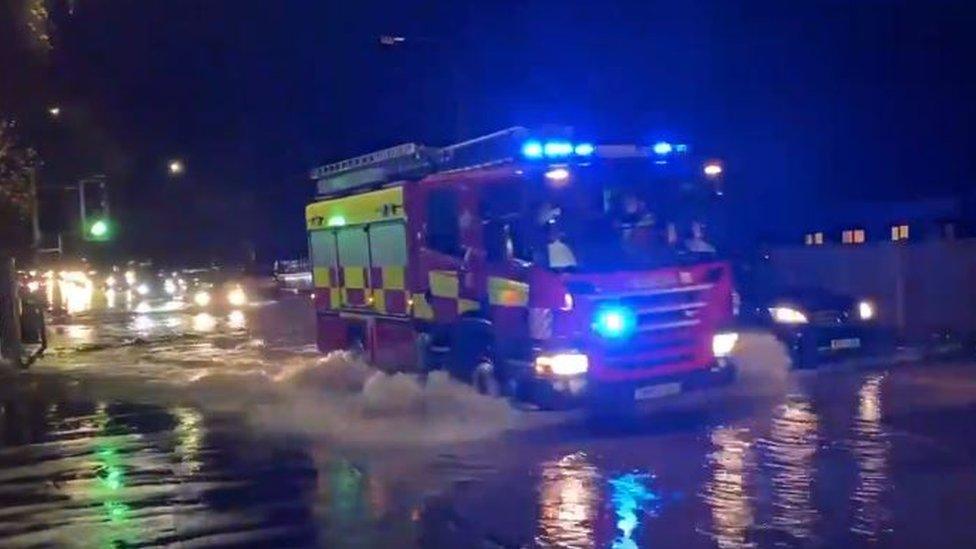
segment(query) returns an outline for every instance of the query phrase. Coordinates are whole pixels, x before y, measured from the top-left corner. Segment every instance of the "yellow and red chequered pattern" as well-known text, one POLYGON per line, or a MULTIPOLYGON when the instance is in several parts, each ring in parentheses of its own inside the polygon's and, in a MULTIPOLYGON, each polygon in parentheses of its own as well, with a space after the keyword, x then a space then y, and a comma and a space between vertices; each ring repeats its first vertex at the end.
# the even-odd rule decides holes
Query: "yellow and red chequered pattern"
POLYGON ((387 266, 383 267, 372 267, 369 271, 370 279, 369 284, 372 289, 371 302, 373 307, 377 312, 394 315, 406 315, 409 311, 409 299, 405 283, 405 270, 403 266, 387 266))
POLYGON ((403 266, 367 267, 315 268, 313 275, 316 292, 322 295, 320 303, 330 309, 351 308, 360 309, 369 308, 380 314, 403 315, 409 313, 410 303, 405 287, 403 266))

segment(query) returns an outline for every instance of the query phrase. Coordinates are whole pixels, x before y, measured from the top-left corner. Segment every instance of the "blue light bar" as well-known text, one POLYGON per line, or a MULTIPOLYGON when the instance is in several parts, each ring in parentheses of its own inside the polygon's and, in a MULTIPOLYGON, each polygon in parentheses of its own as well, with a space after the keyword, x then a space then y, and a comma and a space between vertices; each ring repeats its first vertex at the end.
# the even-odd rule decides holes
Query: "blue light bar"
POLYGON ((673 147, 670 143, 662 141, 663 142, 658 142, 653 145, 653 153, 660 155, 668 155, 673 151, 673 147))
POLYGON ((595 147, 590 143, 580 143, 575 146, 574 151, 575 155, 580 156, 590 156, 594 153, 595 147))
POLYGON ((543 145, 538 141, 532 140, 524 142, 521 150, 523 157, 530 159, 535 159, 542 158, 543 154, 543 145))
POLYGON ((571 155, 573 152, 573 144, 567 141, 550 141, 545 143, 544 148, 544 152, 545 156, 550 158, 561 157, 565 157, 571 155))

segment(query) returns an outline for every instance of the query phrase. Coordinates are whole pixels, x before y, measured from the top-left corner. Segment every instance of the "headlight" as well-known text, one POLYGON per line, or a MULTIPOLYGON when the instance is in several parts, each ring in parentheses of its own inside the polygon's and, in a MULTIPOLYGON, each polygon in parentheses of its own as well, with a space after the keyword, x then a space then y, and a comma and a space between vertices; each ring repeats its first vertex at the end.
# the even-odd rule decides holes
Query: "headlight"
POLYGON ((721 358, 728 357, 733 351, 739 338, 739 334, 734 332, 730 332, 726 333, 720 333, 713 335, 712 345, 713 355, 717 358, 721 358))
POLYGON ((137 285, 136 290, 137 294, 144 296, 148 295, 150 293, 150 289, 148 285, 144 283, 137 285))
POLYGON ((228 292, 227 297, 229 303, 234 306, 241 306, 247 304, 247 296, 243 289, 238 287, 232 289, 228 292))
POLYGON ((27 283, 27 288, 29 292, 33 293, 38 291, 40 287, 40 283, 36 280, 32 280, 27 283))
POLYGON ((164 291, 169 295, 174 295, 177 290, 176 284, 173 279, 168 278, 164 282, 164 291))
POLYGON ((868 301, 860 301, 858 305, 858 313, 861 320, 869 320, 873 319, 876 313, 874 305, 868 301))
POLYGON ((542 376, 572 376, 584 374, 588 371, 588 358, 585 354, 575 353, 561 353, 553 355, 545 355, 537 357, 535 361, 535 369, 536 373, 542 376))
POLYGON ((115 277, 114 276, 110 276, 106 278, 105 283, 107 287, 111 288, 115 286, 117 281, 115 277))
POLYGON ((194 303, 199 306, 203 307, 208 305, 211 301, 211 296, 209 292, 205 291, 199 291, 194 294, 194 303))
POLYGON ((804 324, 808 322, 806 315, 802 312, 796 309, 789 307, 780 306, 769 308, 769 312, 775 322, 786 324, 804 324))
POLYGON ((124 273, 124 279, 127 284, 131 286, 136 283, 136 275, 134 271, 129 270, 124 273))
POLYGON ((625 337, 631 333, 636 326, 636 317, 630 309, 623 307, 606 307, 596 313, 593 327, 595 331, 605 338, 616 338, 625 337))

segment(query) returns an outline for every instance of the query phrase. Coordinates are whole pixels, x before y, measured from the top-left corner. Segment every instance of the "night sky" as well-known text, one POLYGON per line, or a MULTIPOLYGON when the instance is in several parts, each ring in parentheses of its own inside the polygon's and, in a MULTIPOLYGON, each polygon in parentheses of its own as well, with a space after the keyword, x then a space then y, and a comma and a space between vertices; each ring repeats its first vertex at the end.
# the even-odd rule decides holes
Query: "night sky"
POLYGON ((973 187, 976 98, 974 68, 976 1, 807 0, 594 1, 360 2, 277 0, 51 0, 52 49, 46 53, 36 47, 20 16, 24 0, 0 0, 0 111, 18 117, 47 160, 43 184, 63 184, 92 171, 109 174, 124 249, 147 254, 234 255, 246 239, 254 242, 263 258, 300 253, 303 244, 302 209, 313 189, 305 174, 314 165, 405 141, 439 144, 509 126, 553 122, 573 125, 600 141, 675 139, 727 162, 727 188, 744 207, 742 224, 764 234, 795 232, 837 201, 941 196, 973 187), (381 49, 376 37, 387 32, 407 36, 406 48, 381 49), (175 156, 187 161, 187 175, 176 180, 166 176, 166 162, 175 156), (43 116, 47 104, 62 104, 64 113, 54 124, 43 116))

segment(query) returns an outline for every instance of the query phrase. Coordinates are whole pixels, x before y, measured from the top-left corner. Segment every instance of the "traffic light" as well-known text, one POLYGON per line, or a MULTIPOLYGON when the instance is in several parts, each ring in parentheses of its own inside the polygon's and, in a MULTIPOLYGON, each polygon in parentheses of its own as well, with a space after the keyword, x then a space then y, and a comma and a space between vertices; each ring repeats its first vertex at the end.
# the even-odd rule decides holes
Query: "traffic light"
POLYGON ((86 223, 84 234, 84 239, 90 241, 104 242, 112 239, 114 231, 110 220, 104 217, 90 218, 86 223))

